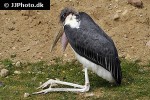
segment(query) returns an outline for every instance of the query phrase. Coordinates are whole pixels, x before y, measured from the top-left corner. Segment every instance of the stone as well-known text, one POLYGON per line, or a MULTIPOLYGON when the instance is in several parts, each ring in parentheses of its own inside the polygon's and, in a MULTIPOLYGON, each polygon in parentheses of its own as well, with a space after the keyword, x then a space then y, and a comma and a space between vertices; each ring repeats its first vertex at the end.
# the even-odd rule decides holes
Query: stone
POLYGON ((42 82, 39 82, 40 85, 42 85, 42 82))
POLYGON ((21 67, 21 62, 19 61, 17 61, 15 65, 17 67, 21 67))
POLYGON ((142 8, 143 6, 143 2, 140 0, 127 0, 128 3, 136 7, 142 8))
POLYGON ((120 13, 122 12, 122 10, 118 10, 115 12, 120 13))
POLYGON ((118 20, 120 17, 118 13, 117 13, 113 16, 113 20, 118 20))
POLYGON ((16 56, 16 54, 11 54, 11 58, 15 58, 16 56))
POLYGON ((128 53, 125 57, 125 59, 129 59, 127 60, 131 59, 131 57, 128 53))
POLYGON ((124 10, 122 14, 123 16, 127 14, 128 10, 126 8, 125 12, 124 10))
POLYGON ((94 96, 94 93, 87 93, 86 92, 85 97, 90 97, 94 96))
POLYGON ((4 77, 8 76, 9 72, 10 71, 6 69, 2 69, 0 73, 1 78, 2 77, 4 77))
POLYGON ((28 93, 24 93, 24 98, 29 97, 31 95, 28 93))
POLYGON ((25 46, 21 48, 23 51, 24 52, 26 52, 30 50, 30 47, 29 46, 25 46))
POLYGON ((14 70, 14 74, 21 74, 21 72, 16 70, 15 72, 14 70))
POLYGON ((146 45, 150 50, 150 42, 149 40, 146 44, 146 45))
POLYGON ((64 54, 65 57, 67 57, 67 54, 64 54))

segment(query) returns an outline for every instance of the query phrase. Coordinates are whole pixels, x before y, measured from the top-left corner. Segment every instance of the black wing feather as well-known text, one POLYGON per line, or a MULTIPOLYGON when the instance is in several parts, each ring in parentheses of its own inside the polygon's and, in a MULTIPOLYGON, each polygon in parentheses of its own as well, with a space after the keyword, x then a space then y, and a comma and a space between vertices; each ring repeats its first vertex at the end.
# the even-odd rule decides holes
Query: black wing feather
POLYGON ((112 73, 112 75, 116 81, 117 84, 121 84, 122 74, 121 76, 121 71, 120 62, 118 58, 118 54, 115 46, 111 38, 95 23, 90 16, 83 12, 81 12, 79 13, 81 22, 80 24, 80 28, 76 29, 77 28, 72 29, 70 26, 66 25, 64 26, 64 30, 67 37, 72 47, 80 56, 84 57, 92 62, 96 63, 96 64, 101 66, 107 70, 112 73))

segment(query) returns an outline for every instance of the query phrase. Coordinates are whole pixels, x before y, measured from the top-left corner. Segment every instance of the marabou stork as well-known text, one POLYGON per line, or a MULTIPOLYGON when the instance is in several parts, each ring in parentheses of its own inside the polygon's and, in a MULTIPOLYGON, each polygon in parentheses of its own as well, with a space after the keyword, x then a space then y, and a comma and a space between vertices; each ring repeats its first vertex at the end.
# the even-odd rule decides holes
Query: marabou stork
POLYGON ((68 42, 69 42, 74 52, 76 57, 80 63, 82 63, 84 68, 85 74, 85 85, 80 85, 72 83, 55 80, 50 79, 39 87, 40 88, 45 88, 45 87, 54 83, 56 84, 60 84, 72 86, 75 88, 52 88, 51 86, 47 89, 36 92, 34 94, 51 92, 54 91, 67 91, 80 92, 84 92, 89 91, 90 86, 87 69, 90 69, 97 74, 97 75, 110 82, 119 85, 121 84, 122 76, 120 62, 118 55, 117 50, 112 39, 97 25, 89 15, 84 12, 76 12, 75 10, 68 8, 64 8, 61 12, 60 16, 60 20, 63 24, 64 32, 60 32, 60 33, 55 42, 57 42, 59 38, 58 37, 62 36, 61 42, 62 40, 63 51, 66 47, 68 42))

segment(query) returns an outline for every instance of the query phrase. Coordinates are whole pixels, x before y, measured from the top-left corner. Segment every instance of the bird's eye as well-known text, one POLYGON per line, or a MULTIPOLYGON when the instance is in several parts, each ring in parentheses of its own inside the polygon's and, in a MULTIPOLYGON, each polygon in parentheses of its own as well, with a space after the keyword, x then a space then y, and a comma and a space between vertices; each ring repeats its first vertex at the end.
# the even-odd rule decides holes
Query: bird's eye
POLYGON ((79 14, 76 14, 76 19, 79 19, 79 14))
POLYGON ((62 16, 65 18, 66 18, 67 14, 66 13, 62 16))

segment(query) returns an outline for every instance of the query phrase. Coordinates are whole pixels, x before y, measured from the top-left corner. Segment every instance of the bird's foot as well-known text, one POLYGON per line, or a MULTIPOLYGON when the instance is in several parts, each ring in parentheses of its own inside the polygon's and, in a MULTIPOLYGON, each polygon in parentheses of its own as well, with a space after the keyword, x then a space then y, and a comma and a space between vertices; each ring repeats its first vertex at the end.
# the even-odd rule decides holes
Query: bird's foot
POLYGON ((43 89, 47 87, 49 84, 51 88, 53 85, 53 84, 57 84, 53 82, 56 80, 51 79, 47 81, 37 88, 38 89, 42 88, 43 89))
POLYGON ((89 91, 90 86, 89 83, 87 83, 84 85, 80 85, 72 83, 60 81, 58 80, 49 79, 51 80, 49 80, 41 85, 42 86, 38 87, 38 89, 41 88, 43 88, 41 89, 48 87, 46 86, 50 85, 50 87, 46 89, 42 90, 38 92, 34 92, 33 94, 43 94, 41 93, 45 94, 49 92, 60 91, 64 91, 79 92, 85 92, 89 91), (61 84, 71 86, 75 87, 73 88, 52 88, 52 84, 61 84))

